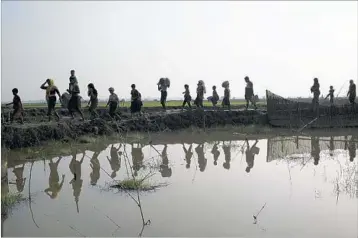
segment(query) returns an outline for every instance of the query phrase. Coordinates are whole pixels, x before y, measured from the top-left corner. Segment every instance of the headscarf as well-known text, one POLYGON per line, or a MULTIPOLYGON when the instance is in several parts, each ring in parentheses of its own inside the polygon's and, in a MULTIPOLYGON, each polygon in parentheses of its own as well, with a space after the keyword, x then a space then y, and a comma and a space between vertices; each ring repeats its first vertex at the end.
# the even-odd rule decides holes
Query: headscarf
POLYGON ((52 79, 48 79, 48 87, 46 89, 46 100, 47 100, 50 94, 50 91, 55 87, 56 87, 54 83, 54 80, 52 79))

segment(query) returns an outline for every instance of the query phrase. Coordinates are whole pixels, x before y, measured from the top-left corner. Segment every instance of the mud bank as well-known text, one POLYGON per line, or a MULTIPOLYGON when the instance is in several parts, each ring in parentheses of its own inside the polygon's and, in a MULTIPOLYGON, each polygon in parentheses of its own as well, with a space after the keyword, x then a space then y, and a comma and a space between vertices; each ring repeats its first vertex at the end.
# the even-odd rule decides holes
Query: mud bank
POLYGON ((267 125, 267 115, 265 111, 255 110, 242 111, 244 110, 220 111, 192 110, 194 111, 188 111, 172 113, 156 114, 146 114, 132 118, 119 121, 107 121, 103 119, 97 119, 85 121, 69 120, 63 120, 59 122, 27 123, 21 125, 17 124, 11 125, 2 125, 2 129, 1 133, 2 137, 2 146, 11 149, 28 147, 41 145, 43 142, 51 140, 58 140, 66 142, 76 139, 83 136, 111 135, 115 133, 123 133, 136 131, 141 132, 152 132, 175 131, 191 127, 204 128, 209 128, 218 127, 226 125, 235 125, 233 126, 254 124, 267 125))

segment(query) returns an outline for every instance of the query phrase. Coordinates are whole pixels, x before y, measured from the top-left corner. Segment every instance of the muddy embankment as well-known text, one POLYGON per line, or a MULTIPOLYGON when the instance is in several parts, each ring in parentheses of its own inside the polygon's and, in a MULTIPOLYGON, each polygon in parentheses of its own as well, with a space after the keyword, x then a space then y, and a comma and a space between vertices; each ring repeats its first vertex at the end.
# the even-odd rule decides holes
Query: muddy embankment
MULTIPOLYGON (((42 122, 31 120, 22 125, 17 124, 9 125, 2 124, 2 129, 1 133, 2 137, 2 146, 12 149, 41 145, 43 142, 51 140, 58 140, 66 142, 85 136, 110 135, 117 133, 123 133, 136 131, 141 132, 152 132, 175 131, 191 127, 204 128, 220 127, 226 125, 232 125, 234 126, 254 124, 267 125, 267 115, 265 111, 261 110, 247 110, 249 111, 239 110, 226 111, 222 110, 190 110, 186 111, 172 110, 165 113, 161 112, 146 113, 142 115, 137 115, 132 118, 129 113, 125 112, 121 113, 121 120, 115 121, 102 118, 91 120, 82 121, 63 119, 58 122, 42 122)), ((26 112, 25 119, 28 119, 28 112, 26 112)))

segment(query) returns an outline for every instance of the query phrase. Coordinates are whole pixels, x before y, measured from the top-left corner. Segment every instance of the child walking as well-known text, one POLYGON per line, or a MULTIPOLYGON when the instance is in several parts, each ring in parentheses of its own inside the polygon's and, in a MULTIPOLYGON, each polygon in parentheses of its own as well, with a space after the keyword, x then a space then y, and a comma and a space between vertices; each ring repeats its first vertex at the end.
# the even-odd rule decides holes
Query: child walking
POLYGON ((183 93, 184 95, 184 99, 183 104, 182 106, 184 110, 185 104, 188 104, 189 108, 191 108, 191 97, 189 89, 189 85, 185 84, 184 86, 185 90, 183 93))
POLYGON ((330 100, 331 107, 334 103, 334 91, 335 91, 333 87, 334 86, 330 86, 330 88, 329 92, 326 97, 325 99, 327 99, 329 96, 330 100))
POLYGON ((10 122, 13 123, 13 120, 18 119, 19 119, 21 124, 23 124, 23 114, 22 116, 23 110, 23 106, 21 100, 21 99, 18 94, 18 90, 19 89, 15 88, 11 90, 14 96, 13 99, 14 100, 10 103, 6 104, 6 106, 13 105, 13 112, 11 116, 10 122))

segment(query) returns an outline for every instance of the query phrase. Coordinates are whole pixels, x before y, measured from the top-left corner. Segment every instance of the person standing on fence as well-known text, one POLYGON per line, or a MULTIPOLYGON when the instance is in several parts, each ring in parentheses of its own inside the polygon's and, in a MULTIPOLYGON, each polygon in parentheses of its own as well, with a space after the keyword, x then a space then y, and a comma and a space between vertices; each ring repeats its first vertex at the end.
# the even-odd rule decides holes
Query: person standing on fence
POLYGON ((10 122, 13 123, 13 120, 18 119, 19 119, 21 124, 23 124, 23 110, 24 112, 23 105, 21 99, 18 94, 18 90, 19 89, 15 88, 11 90, 14 96, 13 99, 14 100, 10 103, 6 104, 6 106, 13 105, 13 112, 10 119, 10 122))
POLYGON ((223 89, 224 87, 224 97, 222 102, 222 106, 225 107, 227 106, 229 110, 231 110, 230 101, 230 96, 229 81, 225 81, 222 84, 223 89))
POLYGON ((81 106, 81 102, 80 91, 77 79, 75 75, 75 71, 73 70, 71 70, 71 75, 69 79, 70 80, 68 92, 71 96, 71 97, 68 103, 68 108, 72 118, 72 119, 76 118, 74 116, 74 112, 78 112, 81 116, 82 120, 84 120, 84 116, 80 108, 81 106))
POLYGON ((314 83, 312 87, 311 88, 311 93, 313 93, 313 98, 312 103, 314 111, 319 105, 320 88, 320 84, 319 83, 318 78, 314 78, 314 83))
POLYGON ((348 93, 347 94, 349 101, 352 105, 355 103, 356 95, 356 85, 355 85, 353 80, 350 80, 350 84, 348 93))
POLYGON ((244 79, 246 83, 245 92, 246 108, 247 111, 249 104, 250 101, 256 110, 257 108, 254 96, 253 84, 250 80, 248 76, 247 75, 244 79))
POLYGON ((48 116, 48 120, 51 121, 52 112, 53 112, 59 121, 60 118, 58 114, 55 110, 56 102, 57 101, 56 94, 58 95, 60 102, 61 100, 61 95, 57 87, 55 86, 54 81, 53 79, 47 79, 40 87, 41 89, 46 90, 46 99, 48 107, 47 116, 48 116), (47 83, 47 87, 46 85, 47 83))
POLYGON ((199 107, 203 108, 203 101, 204 95, 206 92, 205 84, 203 80, 199 80, 197 86, 197 96, 194 102, 197 107, 199 107))
POLYGON ((171 87, 170 86, 170 80, 167 78, 160 78, 159 82, 157 83, 158 89, 161 93, 161 96, 160 101, 162 106, 165 111, 166 109, 167 92, 167 88, 171 87))
POLYGON ((182 106, 183 110, 185 106, 185 104, 188 104, 189 108, 191 108, 191 97, 189 89, 189 85, 187 84, 184 85, 185 91, 183 92, 184 96, 184 100, 182 106))
POLYGON ((334 103, 334 91, 335 91, 333 87, 334 86, 330 86, 330 88, 329 92, 326 97, 325 99, 327 99, 329 96, 330 99, 330 103, 332 107, 334 103))
POLYGON ((94 116, 95 118, 100 116, 98 114, 96 111, 96 109, 98 105, 98 92, 94 86, 95 85, 91 83, 89 84, 88 85, 88 95, 90 98, 88 105, 89 106, 89 110, 91 118, 94 116))
POLYGON ((114 93, 114 89, 115 88, 111 87, 107 90, 109 90, 110 94, 108 102, 106 106, 106 107, 109 106, 109 114, 112 119, 114 119, 116 116, 116 111, 119 104, 119 99, 117 95, 117 94, 114 93))

